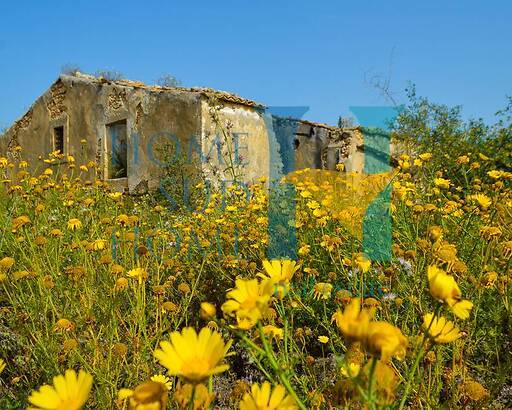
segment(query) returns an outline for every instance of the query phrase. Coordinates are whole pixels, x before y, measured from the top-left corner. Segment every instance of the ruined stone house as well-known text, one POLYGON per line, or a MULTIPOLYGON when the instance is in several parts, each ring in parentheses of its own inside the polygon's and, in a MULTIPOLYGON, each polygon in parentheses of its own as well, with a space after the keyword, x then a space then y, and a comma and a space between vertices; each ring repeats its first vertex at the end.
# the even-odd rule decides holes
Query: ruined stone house
POLYGON ((286 170, 308 168, 335 169, 337 163, 344 163, 347 171, 362 171, 363 155, 361 151, 361 134, 357 128, 343 129, 313 122, 270 116, 263 105, 230 93, 203 88, 163 87, 146 85, 140 82, 124 80, 113 81, 77 73, 73 75, 61 75, 42 96, 38 98, 25 115, 13 124, 0 140, 0 156, 8 154, 17 144, 23 148, 23 156, 34 167, 44 167, 40 160, 58 149, 65 157, 72 154, 78 164, 94 159, 99 177, 110 182, 115 189, 137 194, 158 188, 162 173, 173 169, 169 163, 181 168, 189 166, 209 179, 230 178, 235 170, 245 182, 250 182, 260 177, 271 177, 276 151, 280 157, 280 165, 286 170))

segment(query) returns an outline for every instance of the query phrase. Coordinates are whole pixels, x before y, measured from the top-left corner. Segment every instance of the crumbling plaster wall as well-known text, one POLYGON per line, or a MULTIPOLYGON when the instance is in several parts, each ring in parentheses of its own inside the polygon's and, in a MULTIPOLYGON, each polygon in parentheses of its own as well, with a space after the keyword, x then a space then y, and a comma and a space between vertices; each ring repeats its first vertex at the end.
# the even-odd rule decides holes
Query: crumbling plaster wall
POLYGON ((190 147, 200 138, 201 130, 201 109, 200 96, 198 93, 178 92, 150 93, 144 90, 145 95, 135 107, 134 117, 135 121, 134 128, 139 137, 138 152, 138 161, 132 160, 133 164, 131 171, 129 165, 129 178, 130 192, 137 193, 139 185, 142 191, 146 183, 149 190, 153 190, 159 187, 161 177, 163 172, 182 171, 176 167, 185 167, 189 169, 188 175, 192 176, 197 165, 188 159, 190 147))
MULTIPOLYGON (((128 175, 126 179, 107 180, 118 190, 125 188, 131 193, 138 194, 157 189, 168 162, 175 158, 175 152, 162 153, 162 147, 178 139, 180 149, 185 149, 191 136, 198 135, 200 127, 199 102, 199 95, 192 93, 174 92, 151 92, 145 89, 133 87, 127 87, 109 83, 99 85, 82 80, 80 86, 75 85, 72 89, 76 89, 78 94, 69 96, 72 100, 81 102, 74 104, 76 110, 71 116, 70 130, 75 133, 86 132, 88 143, 88 155, 96 160, 102 177, 106 178, 109 159, 105 155, 107 132, 106 125, 126 119, 127 127, 127 161, 128 175)), ((74 141, 79 141, 80 135, 74 134, 74 141)))
MULTIPOLYGON (((47 157, 53 149, 53 128, 64 125, 65 155, 73 155, 79 165, 92 160, 96 162, 100 176, 105 178, 109 160, 105 155, 107 132, 106 126, 111 123, 123 120, 127 121, 128 145, 127 153, 128 177, 109 181, 116 190, 128 189, 130 193, 141 193, 158 188, 161 175, 165 168, 164 164, 176 155, 173 151, 166 155, 161 153, 160 146, 175 138, 179 140, 181 149, 186 151, 190 137, 200 135, 201 114, 200 93, 178 92, 151 92, 145 89, 121 86, 116 84, 94 82, 71 76, 62 76, 45 94, 38 99, 24 117, 18 121, 8 130, 2 143, 6 146, 5 151, 19 144, 23 147, 23 157, 27 159, 32 167, 47 167, 37 159, 47 157)), ((93 176, 91 171, 84 177, 89 178, 93 176)))
MULTIPOLYGON (((126 120, 128 136, 128 178, 109 180, 115 189, 137 194, 158 189, 163 172, 170 172, 168 165, 178 158, 185 158, 186 165, 212 181, 233 180, 233 172, 245 182, 252 182, 261 177, 269 177, 271 158, 267 123, 261 107, 213 99, 205 93, 180 90, 158 90, 72 76, 62 76, 34 104, 27 113, 10 128, 0 143, 4 147, 2 152, 19 144, 24 148, 24 158, 42 168, 48 166, 37 160, 47 156, 53 149, 53 129, 58 126, 64 126, 65 155, 74 155, 78 166, 94 159, 101 178, 107 176, 108 160, 105 155, 107 125, 122 120, 126 120), (170 143, 173 147, 162 154, 161 148, 170 143), (218 152, 217 143, 221 143, 221 157, 218 152)), ((288 154, 294 156, 294 169, 311 168, 333 169, 338 161, 344 162, 347 171, 363 172, 364 164, 363 138, 358 130, 343 131, 303 121, 291 120, 294 124, 288 154)), ((275 127, 280 123, 273 120, 268 125, 275 127)), ((93 178, 92 170, 84 177, 93 178)))
MULTIPOLYGON (((32 170, 43 167, 43 163, 39 159, 46 157, 53 149, 53 142, 52 137, 53 128, 57 126, 66 126, 68 123, 65 86, 59 80, 46 92, 42 96, 38 98, 21 119, 17 120, 5 134, 2 146, 2 151, 9 155, 13 154, 12 149, 18 145, 23 148, 23 158, 27 160, 32 170)), ((68 135, 63 135, 66 140, 68 135)))
POLYGON ((202 164, 204 176, 209 179, 216 182, 233 180, 233 172, 238 179, 248 183, 254 182, 257 178, 269 176, 269 144, 267 130, 260 108, 225 102, 214 101, 204 96, 201 105, 202 118, 201 137, 204 160, 202 164), (221 156, 218 149, 219 144, 221 156))
POLYGON ((346 158, 344 162, 346 172, 354 172, 363 173, 364 169, 364 152, 363 147, 364 141, 364 137, 361 131, 357 129, 351 130, 351 137, 349 140, 349 144, 346 158))
POLYGON ((320 128, 305 124, 299 122, 296 127, 294 142, 296 169, 313 168, 318 169, 323 167, 323 158, 322 154, 328 145, 330 140, 330 132, 326 129, 320 128))
POLYGON ((76 142, 85 137, 88 141, 87 157, 95 159, 102 177, 106 178, 110 159, 105 155, 107 146, 107 125, 118 121, 127 120, 127 156, 128 174, 127 178, 107 180, 117 190, 127 189, 131 193, 138 194, 157 189, 167 162, 174 158, 175 153, 162 154, 160 147, 177 137, 181 147, 185 147, 190 137, 198 134, 200 125, 199 108, 199 96, 191 93, 150 92, 146 89, 122 86, 110 83, 98 84, 79 80, 70 86, 76 93, 70 93, 69 99, 78 103, 73 104, 74 111, 70 116, 72 139, 76 142))

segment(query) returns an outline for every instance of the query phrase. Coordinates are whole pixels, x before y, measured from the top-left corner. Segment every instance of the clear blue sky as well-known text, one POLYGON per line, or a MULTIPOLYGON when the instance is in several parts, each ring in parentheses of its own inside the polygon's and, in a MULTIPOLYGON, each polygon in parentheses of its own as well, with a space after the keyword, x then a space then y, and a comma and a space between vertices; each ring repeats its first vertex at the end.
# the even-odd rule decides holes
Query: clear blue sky
POLYGON ((119 70, 128 78, 152 83, 164 73, 172 73, 187 86, 206 86, 233 92, 269 105, 310 106, 305 118, 333 124, 339 114, 347 115, 350 105, 381 105, 385 102, 374 89, 365 83, 365 74, 387 74, 393 48, 391 87, 400 102, 405 102, 404 89, 409 81, 416 83, 418 93, 438 102, 450 105, 462 104, 465 117, 482 117, 491 122, 496 111, 505 105, 507 95, 512 95, 511 69, 512 65, 512 2, 508 1, 333 1, 171 1, 41 1, 5 0, 0 3, 0 127, 6 126, 23 114, 30 105, 57 77, 62 66, 69 63, 78 65, 83 71, 92 72, 102 68, 119 70))

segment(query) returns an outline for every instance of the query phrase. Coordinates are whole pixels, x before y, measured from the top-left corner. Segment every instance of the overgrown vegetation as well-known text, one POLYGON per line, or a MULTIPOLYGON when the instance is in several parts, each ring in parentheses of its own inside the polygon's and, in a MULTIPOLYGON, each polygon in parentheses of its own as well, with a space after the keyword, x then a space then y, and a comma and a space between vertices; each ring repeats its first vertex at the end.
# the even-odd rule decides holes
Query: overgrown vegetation
MULTIPOLYGON (((170 210, 167 202, 152 195, 134 198, 113 192, 102 181, 94 181, 95 164, 78 156, 63 163, 56 152, 32 169, 21 159, 0 158, 0 345, 1 397, 6 408, 25 407, 29 397, 36 406, 49 398, 48 387, 38 395, 31 392, 69 369, 82 370, 93 377, 80 374, 80 396, 72 397, 76 409, 84 404, 89 408, 209 408, 273 409, 376 408, 511 408, 511 325, 512 205, 510 149, 510 106, 503 111, 500 124, 490 127, 479 121, 462 122, 459 110, 433 104, 411 93, 411 104, 400 117, 393 135, 408 152, 398 158, 399 166, 390 173, 368 176, 304 169, 286 177, 296 188, 296 218, 288 222, 296 228, 298 261, 267 261, 269 219, 266 180, 252 184, 247 191, 236 185, 198 197, 192 209, 170 210), (370 262, 362 252, 362 226, 367 205, 390 183, 393 189, 390 213, 393 224, 392 260, 370 262), (268 405, 271 384, 275 400, 268 405), (199 342, 191 328, 201 330, 199 342)), ((71 404, 57 394, 63 406, 71 404)))

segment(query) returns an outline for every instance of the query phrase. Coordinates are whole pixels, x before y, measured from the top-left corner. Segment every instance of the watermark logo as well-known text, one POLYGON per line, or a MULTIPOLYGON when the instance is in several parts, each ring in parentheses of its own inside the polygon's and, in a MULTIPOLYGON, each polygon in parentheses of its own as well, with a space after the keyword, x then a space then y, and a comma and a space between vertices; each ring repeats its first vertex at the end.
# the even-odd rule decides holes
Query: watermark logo
MULTIPOLYGON (((269 178, 268 227, 268 239, 267 258, 298 260, 297 249, 296 206, 297 193, 296 186, 285 177, 296 171, 296 136, 301 119, 309 107, 269 107, 260 113, 267 132, 269 155, 269 168, 267 172, 269 178)), ((209 142, 209 147, 199 138, 193 135, 184 143, 172 133, 164 132, 157 133, 148 138, 144 149, 148 161, 160 168, 193 166, 195 161, 202 165, 213 161, 220 166, 246 168, 250 163, 250 159, 245 154, 248 150, 247 145, 241 144, 241 140, 248 140, 248 133, 230 129, 229 134, 229 145, 231 156, 227 162, 223 152, 226 135, 215 135, 209 142), (164 143, 165 158, 159 155, 156 148, 164 143)), ((374 175, 390 173, 390 153, 391 149, 390 128, 401 109, 392 107, 353 107, 349 108, 359 122, 363 137, 364 175, 374 175)), ((391 259, 392 228, 390 211, 391 185, 387 184, 384 188, 375 194, 365 210, 362 225, 362 242, 363 252, 370 261, 387 261, 391 259)), ((141 137, 134 132, 129 139, 133 165, 141 166, 140 149, 141 137)), ((230 184, 237 184, 247 192, 247 200, 250 200, 250 189, 244 181, 234 178, 215 181, 223 195, 230 184)), ((186 205, 190 212, 190 186, 192 182, 185 179, 179 182, 183 185, 181 203, 186 205)), ((161 183, 160 190, 173 210, 178 207, 177 198, 161 183)), ((210 181, 206 181, 204 189, 204 211, 208 204, 212 188, 210 181)), ((118 133, 111 133, 111 147, 123 147, 124 141, 117 141, 118 133)), ((318 169, 320 178, 327 177, 331 171, 318 169)), ((119 158, 112 156, 112 166, 119 166, 119 158)), ((343 203, 337 203, 338 207, 344 207, 343 203)), ((337 201, 336 194, 333 202, 337 201)))

